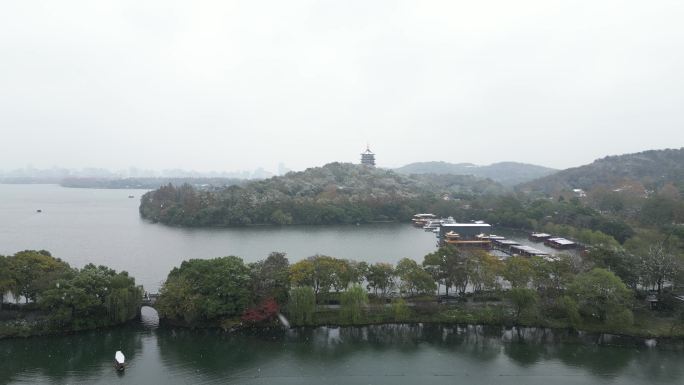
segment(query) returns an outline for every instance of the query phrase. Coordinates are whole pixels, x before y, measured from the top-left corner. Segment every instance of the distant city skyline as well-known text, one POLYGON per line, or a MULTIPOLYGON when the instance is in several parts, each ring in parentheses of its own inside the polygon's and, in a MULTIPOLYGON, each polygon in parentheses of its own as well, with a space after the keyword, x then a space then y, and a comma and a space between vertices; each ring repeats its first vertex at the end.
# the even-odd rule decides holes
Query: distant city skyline
POLYGON ((377 167, 396 167, 419 161, 467 162, 484 165, 502 161, 515 161, 561 169, 582 165, 604 156, 683 146, 684 56, 684 2, 526 0, 469 2, 461 1, 232 1, 180 2, 116 0, 59 2, 39 0, 3 2, 0 14, 0 168, 49 167, 126 169, 130 166, 155 170, 171 169, 228 171, 264 169, 278 173, 280 161, 295 171, 336 161, 357 163, 367 142, 377 155, 377 167))
MULTIPOLYGON (((290 171, 302 171, 308 168, 322 166, 328 163, 337 162, 361 164, 361 159, 354 161, 346 161, 336 160, 320 164, 314 164, 298 169, 291 169, 283 162, 278 162, 277 166, 271 169, 264 167, 257 167, 253 169, 234 169, 230 170, 214 169, 201 170, 197 169, 173 168, 154 169, 131 166, 123 168, 89 167, 64 167, 56 165, 48 167, 38 167, 32 164, 28 164, 22 167, 12 168, 0 168, 0 176, 29 176, 31 170, 37 171, 35 175, 51 175, 62 176, 66 174, 73 176, 102 177, 219 177, 249 179, 256 179, 274 176, 283 175, 290 171)), ((427 159, 394 166, 377 165, 381 168, 394 169, 413 163, 430 162, 443 162, 455 164, 473 164, 477 166, 486 166, 497 163, 506 162, 512 162, 523 163, 551 168, 554 168, 543 164, 520 162, 513 160, 503 160, 491 163, 481 164, 466 161, 460 162, 451 162, 435 159, 427 159)), ((567 168, 578 167, 592 162, 597 159, 621 154, 606 154, 588 162, 571 166, 567 168)), ((663 150, 661 149, 645 149, 642 151, 653 150, 663 150)), ((566 168, 555 168, 560 171, 566 168)))

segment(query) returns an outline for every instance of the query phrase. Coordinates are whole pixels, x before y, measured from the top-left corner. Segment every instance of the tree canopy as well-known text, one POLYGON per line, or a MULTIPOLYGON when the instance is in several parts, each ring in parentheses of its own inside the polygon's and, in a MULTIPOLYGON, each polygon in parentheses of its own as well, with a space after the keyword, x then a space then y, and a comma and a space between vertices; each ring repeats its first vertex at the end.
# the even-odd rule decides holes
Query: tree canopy
POLYGON ((239 316, 254 299, 253 294, 250 290, 250 271, 240 258, 233 256, 211 259, 193 259, 182 262, 181 266, 171 271, 161 289, 157 305, 160 316, 175 319, 182 319, 188 322, 197 322, 210 321, 239 316))

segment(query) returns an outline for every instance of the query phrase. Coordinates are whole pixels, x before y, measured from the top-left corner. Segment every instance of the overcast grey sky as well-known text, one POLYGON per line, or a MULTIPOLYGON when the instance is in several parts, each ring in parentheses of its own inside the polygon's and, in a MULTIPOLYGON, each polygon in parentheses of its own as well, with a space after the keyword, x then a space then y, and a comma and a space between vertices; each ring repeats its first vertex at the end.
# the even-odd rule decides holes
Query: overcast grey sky
POLYGON ((125 168, 129 166, 158 169, 237 170, 264 167, 273 171, 281 161, 294 170, 336 161, 356 162, 368 141, 381 166, 397 166, 416 161, 437 160, 486 164, 507 159, 562 168, 579 165, 605 155, 684 145, 684 1, 651 1, 368 1, 118 1, 6 1, 0 1, 0 169, 34 166, 125 168))

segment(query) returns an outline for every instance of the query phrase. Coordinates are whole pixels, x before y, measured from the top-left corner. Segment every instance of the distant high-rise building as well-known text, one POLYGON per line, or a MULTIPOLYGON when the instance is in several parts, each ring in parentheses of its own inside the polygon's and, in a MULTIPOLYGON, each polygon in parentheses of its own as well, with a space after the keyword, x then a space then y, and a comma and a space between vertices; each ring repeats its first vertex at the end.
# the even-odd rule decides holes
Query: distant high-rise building
POLYGON ((291 169, 287 168, 283 162, 280 162, 278 165, 278 175, 284 175, 291 171, 291 169))
POLYGON ((361 164, 369 166, 375 166, 375 154, 369 149, 368 145, 366 149, 361 155, 361 164))

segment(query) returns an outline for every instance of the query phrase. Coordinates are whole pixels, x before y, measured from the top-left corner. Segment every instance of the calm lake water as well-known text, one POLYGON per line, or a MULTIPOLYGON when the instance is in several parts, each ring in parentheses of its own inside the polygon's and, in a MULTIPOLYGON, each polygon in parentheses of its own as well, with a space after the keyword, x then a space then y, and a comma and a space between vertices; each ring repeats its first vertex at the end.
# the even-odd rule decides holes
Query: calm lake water
POLYGON ((272 251, 284 251, 293 262, 319 253, 337 257, 375 262, 395 262, 406 256, 420 260, 435 249, 436 239, 433 234, 416 229, 408 224, 379 224, 355 226, 308 226, 193 229, 170 227, 145 221, 138 214, 139 198, 147 190, 120 190, 64 188, 57 185, 0 185, 0 254, 12 254, 23 249, 45 249, 74 266, 81 267, 87 263, 104 264, 119 270, 126 270, 150 292, 155 292, 170 270, 186 259, 238 255, 248 262, 265 258, 272 251))
POLYGON ((345 384, 545 384, 684 384, 684 353, 636 345, 629 347, 602 346, 564 341, 552 331, 529 329, 519 332, 498 327, 452 327, 405 325, 386 325, 361 328, 318 328, 231 335, 215 331, 201 331, 157 329, 140 326, 62 336, 0 341, 0 383, 17 384, 345 384), (113 367, 113 354, 118 348, 126 353, 128 365, 124 374, 117 374, 113 367))

